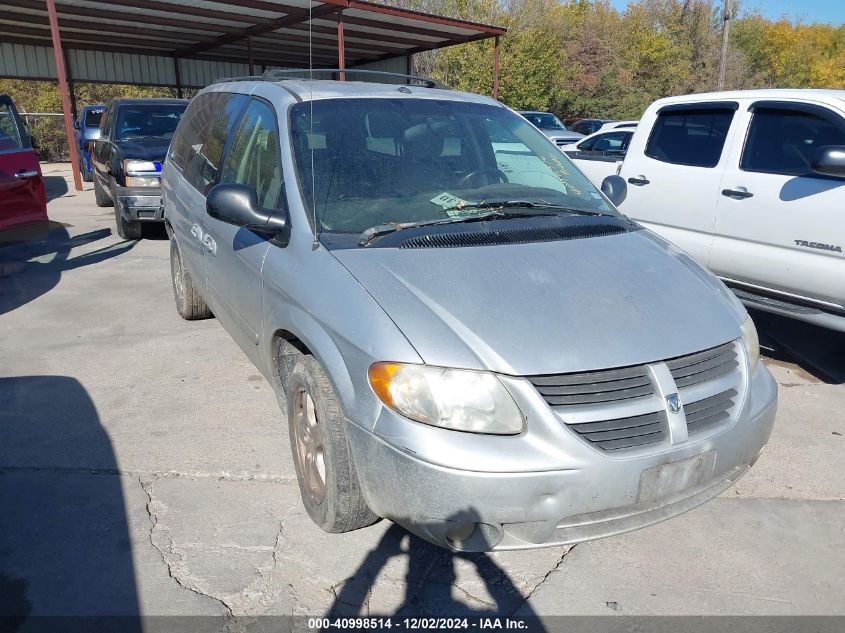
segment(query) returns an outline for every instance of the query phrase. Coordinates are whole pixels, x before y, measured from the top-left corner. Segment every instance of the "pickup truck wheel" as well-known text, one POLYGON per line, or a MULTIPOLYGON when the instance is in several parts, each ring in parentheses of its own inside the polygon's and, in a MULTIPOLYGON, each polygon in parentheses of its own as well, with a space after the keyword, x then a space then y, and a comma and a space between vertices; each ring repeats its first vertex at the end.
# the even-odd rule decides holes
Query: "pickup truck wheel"
POLYGON ((83 167, 82 167, 80 171, 81 175, 81 178, 83 182, 91 182, 93 179, 91 174, 90 174, 88 170, 83 167))
POLYGON ((118 236, 125 240, 134 240, 141 239, 142 235, 142 227, 140 222, 136 221, 130 221, 126 220, 116 204, 115 207, 115 219, 118 236))
POLYGON ((324 370, 313 356, 303 355, 297 362, 288 378, 286 393, 290 440, 303 504, 313 521, 326 532, 342 533, 370 525, 380 519, 367 506, 362 493, 346 436, 346 420, 332 386, 324 370))
POLYGON ((103 189, 96 177, 94 177, 94 192, 95 202, 98 207, 107 207, 112 206, 113 203, 106 192, 103 189))
POLYGON ((170 239, 170 254, 171 272, 175 301, 178 314, 185 320, 197 320, 212 317, 211 311, 194 286, 192 279, 183 261, 175 238, 170 239))

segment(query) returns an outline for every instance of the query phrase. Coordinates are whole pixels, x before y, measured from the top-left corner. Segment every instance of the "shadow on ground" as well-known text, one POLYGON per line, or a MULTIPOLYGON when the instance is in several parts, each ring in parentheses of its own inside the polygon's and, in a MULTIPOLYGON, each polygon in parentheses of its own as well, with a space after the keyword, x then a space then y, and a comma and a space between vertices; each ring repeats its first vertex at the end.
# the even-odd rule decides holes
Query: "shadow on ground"
MULTIPOLYGON (((344 617, 390 615, 398 617, 508 617, 520 610, 520 619, 536 617, 508 575, 488 553, 450 551, 429 543, 394 524, 386 532, 375 548, 368 553, 354 574, 336 593, 327 618, 344 617), (389 613, 380 613, 378 605, 371 605, 370 601, 377 578, 392 558, 407 557, 407 570, 403 585, 404 593, 401 604, 389 613), (462 595, 457 583, 461 563, 468 563, 482 580, 486 591, 480 597, 462 595)), ((539 621, 535 621, 532 630, 538 630, 539 621)))
POLYGON ((67 194, 69 190, 66 179, 62 176, 57 176, 45 175, 43 179, 45 187, 47 201, 48 203, 67 194))
POLYGON ((0 631, 93 630, 117 630, 140 633, 136 587, 126 509, 114 451, 87 391, 76 379, 58 376, 25 376, 0 379, 0 500, 0 631), (112 615, 125 616, 113 622, 94 622, 91 618, 112 615))
POLYGON ((0 245, 0 314, 8 313, 32 301, 53 289, 59 282, 63 272, 109 259, 130 250, 138 242, 134 241, 122 241, 70 258, 72 249, 111 237, 111 229, 102 229, 71 237, 63 224, 50 221, 47 234, 39 239, 14 244, 0 245))
POLYGON ((758 330, 763 355, 775 361, 796 364, 817 380, 830 384, 845 384, 845 334, 781 316, 750 309, 749 313, 752 317, 758 330))

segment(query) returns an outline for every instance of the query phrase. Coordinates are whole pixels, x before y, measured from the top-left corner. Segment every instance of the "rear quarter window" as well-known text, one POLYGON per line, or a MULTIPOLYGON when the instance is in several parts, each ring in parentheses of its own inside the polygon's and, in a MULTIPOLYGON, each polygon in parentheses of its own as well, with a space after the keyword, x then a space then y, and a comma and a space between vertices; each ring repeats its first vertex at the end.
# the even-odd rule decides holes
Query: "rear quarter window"
POLYGON ((718 164, 733 117, 735 108, 720 108, 684 109, 661 111, 658 115, 646 146, 645 155, 659 161, 673 164, 712 168, 718 164))

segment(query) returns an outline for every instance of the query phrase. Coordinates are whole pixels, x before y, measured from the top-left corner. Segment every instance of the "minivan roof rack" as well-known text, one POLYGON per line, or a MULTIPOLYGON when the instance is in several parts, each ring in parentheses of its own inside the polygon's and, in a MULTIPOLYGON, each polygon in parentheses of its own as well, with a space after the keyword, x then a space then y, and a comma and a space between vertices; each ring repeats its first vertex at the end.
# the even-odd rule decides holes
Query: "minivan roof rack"
MULTIPOLYGON (((433 79, 406 74, 364 69, 314 68, 316 69, 274 69, 266 70, 262 75, 237 77, 219 78, 212 83, 219 83, 237 81, 274 81, 298 79, 326 79, 325 74, 330 75, 329 79, 339 78, 342 72, 347 79, 349 75, 363 75, 365 80, 369 78, 379 76, 391 79, 403 79, 405 84, 430 88, 449 89, 446 85, 433 79)), ((381 81, 372 80, 376 83, 395 83, 393 82, 381 81)))

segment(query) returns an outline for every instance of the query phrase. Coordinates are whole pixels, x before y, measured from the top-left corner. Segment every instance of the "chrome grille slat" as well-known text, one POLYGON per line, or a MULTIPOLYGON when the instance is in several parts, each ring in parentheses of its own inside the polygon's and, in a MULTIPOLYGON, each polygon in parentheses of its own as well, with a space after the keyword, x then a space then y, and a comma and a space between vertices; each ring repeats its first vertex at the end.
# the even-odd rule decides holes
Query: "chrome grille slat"
POLYGON ((728 420, 730 417, 729 411, 721 411, 713 415, 703 418, 692 423, 688 422, 688 432, 693 433, 722 422, 728 420))
POLYGON ((636 447, 659 442, 663 440, 666 435, 665 429, 649 435, 636 438, 631 438, 612 440, 608 440, 596 443, 603 449, 610 451, 636 447))
POLYGON ((708 428, 726 421, 730 418, 730 411, 735 403, 734 398, 739 394, 734 388, 713 396, 685 405, 687 428, 689 433, 694 433, 703 429, 708 428))
POLYGON ((613 391, 650 385, 650 380, 646 375, 642 377, 618 380, 611 383, 607 382, 589 383, 566 385, 545 385, 537 387, 542 395, 562 395, 596 393, 613 391))
POLYGON ((625 368, 568 374, 551 374, 532 376, 528 379, 536 386, 548 385, 551 386, 559 386, 605 382, 610 382, 639 377, 648 377, 647 372, 643 366, 635 366, 625 368))
POLYGON ((688 419, 692 416, 713 407, 723 405, 737 395, 736 389, 731 389, 707 398, 690 403, 684 407, 688 419))
POLYGON ((710 349, 665 361, 670 370, 679 369, 683 367, 703 361, 728 351, 734 351, 734 347, 733 343, 728 343, 710 349))
POLYGON ((671 370, 673 375, 676 379, 705 371, 719 366, 728 363, 732 360, 734 360, 736 355, 732 350, 703 361, 676 369, 671 370))
POLYGON ((571 405, 578 404, 612 402, 644 396, 653 393, 653 387, 650 384, 640 387, 593 393, 566 395, 548 395, 544 396, 545 400, 552 406, 571 405))
POLYGON ((682 377, 676 379, 676 386, 680 388, 700 383, 729 373, 739 366, 737 360, 733 359, 731 361, 705 371, 682 377))
POLYGON ((663 421, 663 416, 662 412, 656 411, 648 414, 589 423, 574 424, 570 424, 570 427, 580 434, 640 427, 663 421))
POLYGON ((661 426, 659 421, 644 427, 627 428, 584 434, 584 437, 594 442, 598 442, 603 440, 624 439, 630 439, 642 437, 661 431, 661 426))

